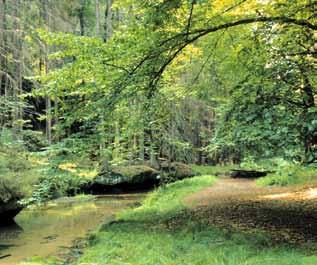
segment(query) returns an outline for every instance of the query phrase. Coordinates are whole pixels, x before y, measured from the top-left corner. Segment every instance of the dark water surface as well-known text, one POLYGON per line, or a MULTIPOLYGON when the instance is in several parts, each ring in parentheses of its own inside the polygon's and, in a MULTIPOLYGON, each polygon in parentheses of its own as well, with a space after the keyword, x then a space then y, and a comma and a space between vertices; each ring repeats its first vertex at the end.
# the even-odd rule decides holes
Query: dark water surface
POLYGON ((0 265, 15 265, 29 257, 38 256, 46 257, 52 255, 57 255, 71 246, 74 240, 85 237, 91 231, 95 229, 104 222, 113 220, 116 213, 128 207, 132 207, 135 203, 140 201, 144 196, 144 194, 129 194, 123 195, 99 196, 85 201, 81 201, 70 199, 59 200, 45 207, 23 210, 15 219, 16 223, 6 227, 0 227, 0 265))

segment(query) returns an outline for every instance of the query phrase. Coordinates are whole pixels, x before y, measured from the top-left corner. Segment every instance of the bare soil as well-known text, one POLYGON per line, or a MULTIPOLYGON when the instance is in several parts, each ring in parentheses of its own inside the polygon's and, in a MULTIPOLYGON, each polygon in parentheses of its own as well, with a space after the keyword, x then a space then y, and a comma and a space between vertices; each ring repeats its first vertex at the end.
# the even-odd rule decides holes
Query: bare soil
POLYGON ((317 187, 312 186, 284 188, 270 187, 260 187, 256 186, 255 181, 248 179, 238 179, 222 178, 214 186, 203 190, 191 196, 187 197, 185 201, 189 208, 192 218, 199 220, 209 225, 242 231, 252 231, 269 233, 273 241, 298 244, 317 243, 317 187))

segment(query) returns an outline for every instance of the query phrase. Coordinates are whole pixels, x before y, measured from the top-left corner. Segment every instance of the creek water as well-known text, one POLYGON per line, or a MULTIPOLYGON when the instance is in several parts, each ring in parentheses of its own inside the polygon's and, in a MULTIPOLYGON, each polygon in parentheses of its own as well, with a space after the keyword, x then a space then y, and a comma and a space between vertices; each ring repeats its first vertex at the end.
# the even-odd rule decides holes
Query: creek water
POLYGON ((64 199, 53 202, 44 207, 23 210, 15 219, 15 223, 9 226, 4 227, 0 227, 0 265, 15 265, 31 257, 38 256, 45 257, 58 255, 69 250, 75 240, 85 237, 102 223, 113 220, 116 213, 125 208, 132 207, 144 197, 144 194, 128 194, 124 195, 99 196, 85 200, 64 199))

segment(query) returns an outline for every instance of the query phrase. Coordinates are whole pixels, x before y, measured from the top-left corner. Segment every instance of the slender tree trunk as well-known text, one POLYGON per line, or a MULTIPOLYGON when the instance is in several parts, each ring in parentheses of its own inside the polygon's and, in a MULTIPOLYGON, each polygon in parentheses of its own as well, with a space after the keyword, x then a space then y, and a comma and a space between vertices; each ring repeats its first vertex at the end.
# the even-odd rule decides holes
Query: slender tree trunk
POLYGON ((84 11, 84 7, 82 6, 79 10, 78 16, 79 20, 80 28, 80 35, 83 36, 85 35, 85 22, 84 11))
POLYGON ((117 122, 119 121, 115 122, 115 134, 114 145, 113 158, 116 159, 120 157, 120 131, 119 122, 117 122))
MULTIPOLYGON (((45 99, 46 111, 46 136, 49 146, 52 142, 52 112, 51 99, 49 95, 47 95, 45 99)), ((48 29, 49 22, 48 5, 48 0, 41 0, 41 20, 44 24, 46 29, 48 29)), ((44 49, 41 56, 40 63, 40 71, 45 74, 48 73, 49 69, 49 64, 47 56, 48 52, 48 47, 44 44, 44 49)))
POLYGON ((95 8, 96 24, 96 36, 99 37, 100 35, 100 2, 99 0, 95 0, 95 8))
POLYGON ((105 19, 105 33, 104 40, 106 41, 110 39, 113 34, 112 16, 113 16, 112 8, 113 0, 106 0, 106 4, 105 19))
POLYGON ((8 97, 9 95, 9 82, 7 74, 8 74, 8 64, 7 55, 8 51, 7 42, 8 41, 6 33, 7 27, 7 4, 6 0, 2 0, 3 6, 4 15, 3 16, 3 57, 3 69, 5 73, 4 80, 3 79, 4 85, 3 83, 4 89, 4 93, 5 97, 8 97))
MULTIPOLYGON (((1 0, 0 3, 0 70, 3 72, 0 72, 0 96, 4 95, 5 97, 6 95, 6 65, 5 38, 5 26, 6 28, 5 22, 6 24, 5 7, 6 3, 5 0, 1 0)), ((5 124, 5 115, 0 115, 0 127, 4 126, 5 124)))
MULTIPOLYGON (((1 71, 5 71, 5 64, 4 62, 5 58, 4 45, 4 41, 5 35, 4 37, 5 32, 4 31, 5 27, 4 22, 5 24, 5 0, 1 0, 0 3, 0 69, 1 71)), ((2 83, 3 85, 4 75, 3 73, 0 73, 0 95, 4 94, 3 93, 2 90, 3 88, 2 83)))
POLYGON ((16 0, 14 8, 14 24, 13 22, 14 33, 13 38, 14 48, 15 70, 15 83, 13 86, 13 99, 16 105, 13 112, 13 131, 16 138, 18 138, 19 133, 22 129, 22 125, 21 121, 22 117, 22 111, 21 107, 20 96, 22 92, 22 65, 23 61, 22 54, 22 18, 21 13, 22 5, 21 0, 16 0))
MULTIPOLYGON (((314 96, 314 89, 311 84, 304 70, 301 70, 303 75, 302 95, 303 99, 304 110, 303 111, 303 121, 306 121, 306 123, 310 121, 309 109, 313 107, 315 107, 314 96)), ((304 161, 307 162, 314 162, 310 160, 315 160, 315 158, 310 156, 312 156, 312 144, 314 137, 314 133, 310 131, 305 127, 304 126, 303 133, 304 148, 305 156, 304 161)))
POLYGON ((142 126, 142 128, 139 139, 139 159, 142 161, 144 161, 145 157, 145 151, 144 136, 144 129, 142 126))

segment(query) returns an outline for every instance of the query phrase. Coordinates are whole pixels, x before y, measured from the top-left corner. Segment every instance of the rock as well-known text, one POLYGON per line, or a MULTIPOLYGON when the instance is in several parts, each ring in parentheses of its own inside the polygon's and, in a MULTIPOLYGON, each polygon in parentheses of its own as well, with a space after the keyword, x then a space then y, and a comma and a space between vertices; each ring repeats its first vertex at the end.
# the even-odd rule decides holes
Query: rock
POLYGON ((111 167, 108 165, 104 166, 106 167, 102 167, 100 172, 94 179, 91 188, 94 191, 101 192, 110 191, 108 192, 114 191, 118 192, 118 190, 124 191, 128 190, 143 189, 151 188, 159 183, 159 172, 156 170, 150 167, 142 165, 122 166, 115 166, 111 167))
POLYGON ((0 225, 7 224, 13 221, 13 219, 23 208, 18 202, 21 198, 22 200, 22 195, 13 188, 10 187, 4 180, 0 180, 0 225))
POLYGON ((190 166, 183 163, 177 162, 173 162, 169 164, 169 163, 166 162, 161 164, 161 170, 167 178, 171 181, 181 180, 187 178, 193 177, 199 175, 198 173, 193 170, 190 166))
POLYGON ((257 178, 266 176, 269 172, 262 171, 248 170, 232 170, 230 173, 230 177, 235 178, 257 178))
POLYGON ((105 193, 117 193, 134 190, 144 190, 152 188, 160 184, 180 180, 198 175, 191 167, 183 163, 177 162, 169 163, 165 162, 160 165, 160 171, 154 169, 148 165, 137 165, 115 166, 110 166, 106 161, 101 168, 100 173, 94 178, 90 187, 90 191, 94 193, 104 194, 105 193))

